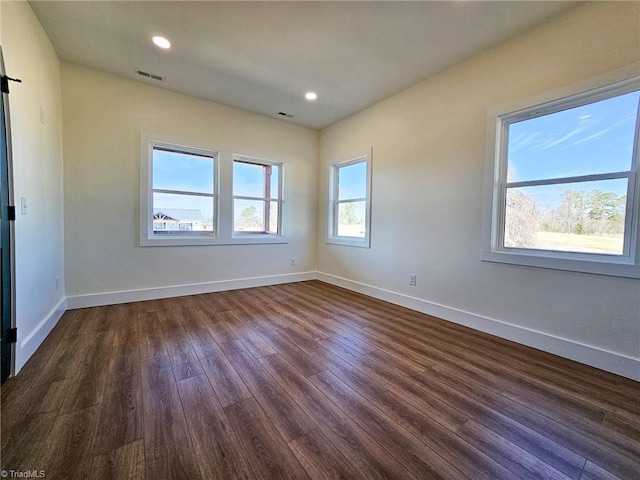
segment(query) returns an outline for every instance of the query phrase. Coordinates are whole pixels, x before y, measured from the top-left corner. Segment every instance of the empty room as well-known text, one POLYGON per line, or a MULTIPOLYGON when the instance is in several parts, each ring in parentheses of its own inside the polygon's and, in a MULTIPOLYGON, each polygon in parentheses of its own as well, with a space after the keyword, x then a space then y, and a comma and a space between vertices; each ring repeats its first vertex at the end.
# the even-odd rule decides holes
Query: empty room
POLYGON ((640 480, 640 1, 226 1, 0 1, 0 6, 0 138, 1 394, 0 477, 6 478, 89 479, 247 479, 640 480))

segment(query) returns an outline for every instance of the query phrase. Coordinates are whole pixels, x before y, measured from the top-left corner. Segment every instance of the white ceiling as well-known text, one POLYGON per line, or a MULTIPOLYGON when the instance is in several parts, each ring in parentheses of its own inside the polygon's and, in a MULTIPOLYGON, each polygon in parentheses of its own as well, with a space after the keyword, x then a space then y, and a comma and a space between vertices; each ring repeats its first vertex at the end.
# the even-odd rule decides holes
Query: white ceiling
POLYGON ((572 6, 573 2, 540 1, 340 2, 262 2, 70 1, 30 1, 31 6, 48 34, 60 58, 122 76, 273 117, 282 118, 278 111, 295 115, 285 121, 320 129, 346 117, 527 29, 572 6), (173 44, 169 51, 160 51, 149 39, 156 34, 165 35, 173 44), (166 77, 163 83, 144 79, 133 72, 135 68, 166 77), (303 99, 307 90, 317 91, 318 99, 314 104, 303 99))

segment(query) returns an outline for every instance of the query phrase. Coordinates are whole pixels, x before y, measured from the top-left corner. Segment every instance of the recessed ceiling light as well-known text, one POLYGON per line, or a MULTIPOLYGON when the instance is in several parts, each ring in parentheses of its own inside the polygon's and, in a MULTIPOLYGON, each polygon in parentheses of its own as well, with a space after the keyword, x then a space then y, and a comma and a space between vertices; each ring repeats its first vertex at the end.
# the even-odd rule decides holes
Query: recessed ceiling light
POLYGON ((164 37, 160 36, 153 36, 152 39, 153 43, 157 46, 163 49, 168 49, 172 46, 171 45, 170 41, 164 37))
POLYGON ((305 93, 305 98, 310 101, 313 101, 317 99, 317 94, 314 92, 310 92, 312 91, 305 93))

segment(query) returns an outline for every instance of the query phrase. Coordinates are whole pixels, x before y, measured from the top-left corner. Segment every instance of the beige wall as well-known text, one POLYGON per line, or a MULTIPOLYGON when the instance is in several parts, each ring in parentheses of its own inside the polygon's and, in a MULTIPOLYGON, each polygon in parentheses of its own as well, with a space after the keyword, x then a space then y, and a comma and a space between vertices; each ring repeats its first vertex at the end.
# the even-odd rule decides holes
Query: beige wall
POLYGON ((638 359, 640 355, 640 284, 638 280, 481 262, 481 228, 487 111, 491 106, 507 103, 579 81, 634 62, 640 58, 640 3, 634 2, 584 4, 551 21, 487 51, 326 129, 321 132, 319 177, 318 270, 342 278, 416 298, 426 305, 442 304, 452 317, 468 313, 520 327, 521 332, 542 332, 552 344, 553 337, 638 359), (373 146, 372 234, 370 250, 325 244, 328 163, 373 146), (408 286, 409 273, 417 274, 418 286, 408 286))
POLYGON ((16 348, 16 372, 24 364, 56 322, 64 307, 64 269, 62 133, 59 60, 49 40, 27 2, 0 2, 2 22, 2 46, 7 74, 22 80, 21 84, 11 83, 10 104, 13 161, 14 199, 18 209, 15 225, 16 323, 18 330, 18 342, 16 348), (29 206, 27 215, 20 215, 20 196, 26 196, 29 206), (56 277, 60 280, 56 289, 56 277), (41 108, 44 116, 41 122, 41 108))
POLYGON ((312 271, 316 270, 316 174, 318 133, 313 130, 106 74, 72 64, 62 63, 65 176, 66 289, 69 297, 91 294, 174 286, 312 271), (285 200, 288 204, 288 244, 178 247, 138 247, 140 131, 175 137, 208 145, 221 150, 285 162, 285 200), (290 257, 296 257, 296 267, 289 267, 290 257))

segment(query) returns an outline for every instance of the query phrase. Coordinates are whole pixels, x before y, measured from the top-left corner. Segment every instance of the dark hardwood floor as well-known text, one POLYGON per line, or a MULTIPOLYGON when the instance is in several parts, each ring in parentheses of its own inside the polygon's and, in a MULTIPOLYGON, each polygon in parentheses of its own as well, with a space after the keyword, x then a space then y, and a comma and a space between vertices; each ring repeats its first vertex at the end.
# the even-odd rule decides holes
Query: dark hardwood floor
POLYGON ((4 470, 44 470, 47 479, 133 478, 160 479, 330 479, 564 479, 587 480, 640 479, 640 383, 316 281, 302 283, 68 311, 22 371, 2 387, 1 465, 4 470))

